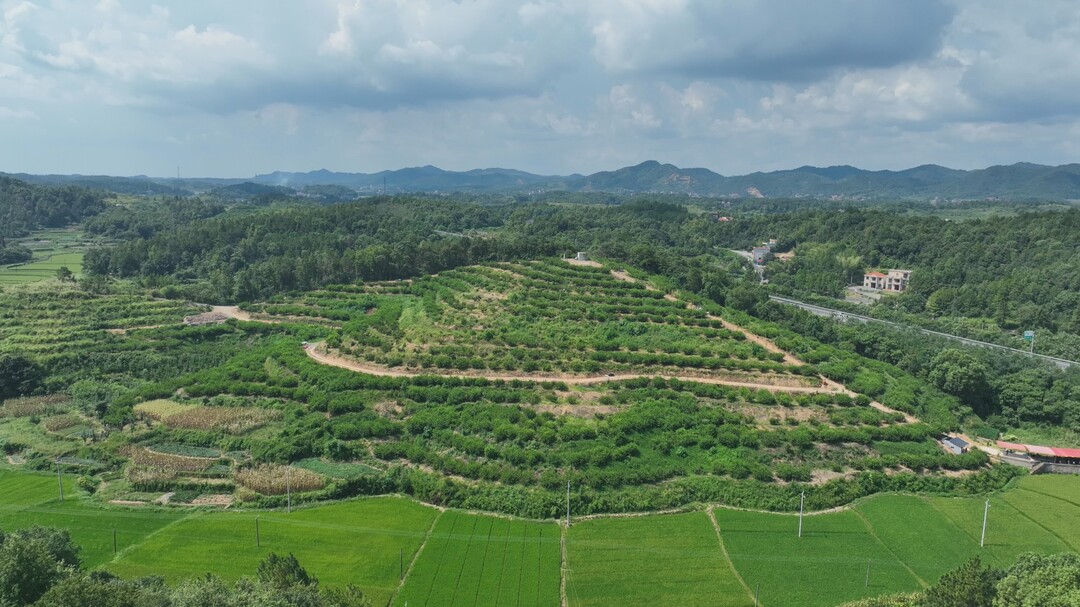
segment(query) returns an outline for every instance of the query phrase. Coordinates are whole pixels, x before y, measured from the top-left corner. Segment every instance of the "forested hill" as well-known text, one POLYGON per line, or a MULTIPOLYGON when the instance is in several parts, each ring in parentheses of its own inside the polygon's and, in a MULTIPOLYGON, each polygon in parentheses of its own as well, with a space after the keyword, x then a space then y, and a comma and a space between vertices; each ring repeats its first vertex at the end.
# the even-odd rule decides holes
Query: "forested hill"
POLYGON ((456 172, 430 166, 369 174, 332 172, 323 170, 303 173, 279 172, 256 176, 253 181, 260 184, 298 186, 321 184, 343 185, 365 192, 421 192, 442 191, 493 192, 550 190, 580 192, 639 193, 673 193, 715 197, 766 198, 812 197, 877 200, 916 199, 956 199, 1065 200, 1080 199, 1080 165, 1047 166, 1025 163, 968 171, 928 165, 897 171, 871 171, 849 166, 817 167, 805 166, 794 169, 726 176, 704 168, 683 168, 650 160, 637 165, 585 175, 543 176, 506 169, 491 169, 456 172))
POLYGON ((22 235, 33 229, 63 227, 80 221, 103 211, 106 207, 102 195, 82 188, 70 186, 60 187, 47 187, 34 185, 12 178, 0 176, 0 237, 10 237, 22 235))
POLYGON ((228 198, 246 198, 265 193, 297 193, 321 201, 327 185, 340 188, 333 197, 334 202, 365 194, 455 192, 496 194, 550 192, 601 192, 617 194, 672 194, 709 197, 753 199, 808 198, 875 201, 918 200, 1022 200, 1055 201, 1080 200, 1080 164, 1049 166, 1025 163, 974 170, 957 170, 935 165, 925 165, 899 171, 883 170, 873 171, 850 166, 808 167, 740 175, 723 175, 705 168, 683 168, 651 160, 632 166, 585 175, 538 175, 518 170, 494 168, 463 171, 450 171, 428 166, 370 173, 326 171, 293 172, 277 171, 245 179, 117 177, 68 175, 13 175, 23 181, 46 184, 67 184, 128 194, 186 196, 218 189, 228 198), (258 186, 281 188, 267 191, 258 186))
POLYGON ((1007 328, 1046 329, 1080 335, 1080 210, 1034 213, 955 222, 933 217, 899 216, 878 211, 849 209, 841 212, 808 211, 786 215, 753 216, 718 225, 717 232, 723 245, 738 249, 767 238, 778 238, 780 251, 795 249, 796 255, 790 263, 769 266, 772 284, 837 297, 851 278, 858 282, 864 269, 897 267, 914 270, 909 289, 896 303, 911 312, 924 312, 933 316, 987 317, 1007 328))
POLYGON ((664 273, 695 291, 708 287, 717 292, 731 283, 727 265, 741 266, 736 259, 698 258, 715 250, 702 236, 716 223, 704 215, 693 216, 680 206, 643 200, 611 207, 540 204, 484 205, 438 199, 406 197, 377 197, 357 202, 324 207, 304 207, 221 217, 155 229, 151 237, 124 242, 112 248, 89 251, 83 266, 92 273, 126 277, 155 277, 154 284, 176 284, 183 294, 198 301, 248 301, 287 291, 308 289, 328 284, 406 278, 479 262, 574 254, 578 249, 631 263, 648 271, 664 273))

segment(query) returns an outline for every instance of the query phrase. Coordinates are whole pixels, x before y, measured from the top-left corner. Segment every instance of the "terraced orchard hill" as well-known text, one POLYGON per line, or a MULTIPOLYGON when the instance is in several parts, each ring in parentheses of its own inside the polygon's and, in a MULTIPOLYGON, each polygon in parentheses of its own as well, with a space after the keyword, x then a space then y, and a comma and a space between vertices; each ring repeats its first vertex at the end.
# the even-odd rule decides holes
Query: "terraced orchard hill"
POLYGON ((322 319, 323 323, 343 322, 340 331, 331 336, 323 357, 351 360, 357 369, 380 374, 429 374, 511 379, 552 379, 577 384, 650 376, 678 377, 692 380, 811 392, 822 385, 814 369, 747 338, 746 334, 693 303, 682 301, 625 272, 555 260, 476 266, 452 271, 406 283, 384 283, 314 292, 288 305, 260 305, 252 310, 273 315, 322 319))

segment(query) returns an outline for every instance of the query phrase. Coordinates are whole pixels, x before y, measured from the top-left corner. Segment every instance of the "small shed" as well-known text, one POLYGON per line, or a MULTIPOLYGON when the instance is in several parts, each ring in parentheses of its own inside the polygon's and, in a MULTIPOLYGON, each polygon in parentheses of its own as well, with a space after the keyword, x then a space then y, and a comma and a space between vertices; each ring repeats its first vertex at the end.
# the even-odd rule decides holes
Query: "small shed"
POLYGON ((578 261, 589 261, 589 258, 586 252, 577 252, 576 255, 575 260, 578 261))
POLYGON ((947 450, 955 455, 960 455, 965 453, 970 450, 970 444, 966 441, 957 437, 946 437, 941 440, 942 444, 947 450))

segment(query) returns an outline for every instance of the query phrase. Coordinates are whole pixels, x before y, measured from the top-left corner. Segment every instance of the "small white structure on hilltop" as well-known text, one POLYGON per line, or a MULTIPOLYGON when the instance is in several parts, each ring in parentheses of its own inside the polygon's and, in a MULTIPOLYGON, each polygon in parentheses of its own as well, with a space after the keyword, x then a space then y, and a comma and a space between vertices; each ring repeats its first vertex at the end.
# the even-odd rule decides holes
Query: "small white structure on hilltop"
POLYGON ((589 261, 589 258, 586 252, 577 252, 576 255, 575 260, 578 261, 589 261))

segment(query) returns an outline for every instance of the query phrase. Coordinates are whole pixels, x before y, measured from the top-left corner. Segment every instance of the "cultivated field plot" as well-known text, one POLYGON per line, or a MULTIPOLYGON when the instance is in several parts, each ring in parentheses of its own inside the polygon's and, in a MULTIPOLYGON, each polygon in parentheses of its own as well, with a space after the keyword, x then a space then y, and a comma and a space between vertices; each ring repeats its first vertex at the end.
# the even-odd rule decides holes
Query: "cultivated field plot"
POLYGON ((1071 503, 1080 508, 1080 477, 1074 476, 1045 475, 1027 477, 1020 479, 1016 482, 1017 487, 1029 491, 1048 494, 1071 503))
POLYGON ((67 267, 75 276, 81 275, 83 252, 90 246, 99 242, 88 238, 85 234, 76 230, 62 229, 47 229, 38 231, 25 238, 16 240, 15 244, 26 247, 33 252, 33 259, 27 263, 0 267, 0 286, 7 285, 23 284, 55 279, 57 270, 62 267, 67 267))
POLYGON ((998 566, 1002 565, 993 553, 979 550, 978 536, 973 537, 957 526, 936 509, 929 499, 916 496, 887 495, 860 503, 857 507, 858 512, 863 515, 875 535, 926 584, 933 583, 945 573, 959 566, 974 556, 982 556, 989 564, 998 566))
POLYGON ((805 517, 803 538, 797 536, 798 516, 767 514, 717 509, 715 513, 730 558, 750 588, 758 591, 762 605, 796 605, 808 607, 827 607, 864 597, 915 590, 920 586, 914 573, 902 562, 873 534, 865 521, 856 512, 846 511, 805 517), (866 576, 868 561, 870 565, 869 582, 866 576))
POLYGON ((65 501, 60 503, 57 478, 50 474, 34 474, 0 470, 0 529, 10 530, 39 525, 68 529, 76 543, 82 548, 81 557, 85 566, 91 569, 107 562, 114 557, 114 531, 117 549, 121 550, 145 540, 147 536, 184 516, 182 512, 159 510, 142 511, 110 507, 89 503, 78 495, 71 476, 64 476, 65 501))
POLYGON ((30 262, 22 265, 0 268, 0 285, 9 284, 22 284, 42 281, 56 278, 56 273, 61 267, 65 267, 75 275, 81 275, 83 253, 67 253, 51 255, 40 260, 30 262))
POLYGON ((161 575, 172 581, 211 572, 227 579, 254 575, 259 561, 270 552, 295 554, 305 568, 325 584, 336 586, 356 584, 368 594, 376 605, 384 605, 398 584, 400 556, 408 563, 423 542, 437 514, 435 509, 401 498, 375 498, 339 503, 291 512, 197 512, 158 532, 108 565, 110 571, 126 577, 161 575), (256 535, 256 516, 259 531, 258 546, 256 535))
POLYGON ((590 520, 571 525, 567 541, 566 595, 571 606, 606 606, 621 607, 665 605, 742 607, 753 605, 753 598, 740 583, 723 555, 716 533, 706 513, 697 513, 590 520))
MULTIPOLYGON (((1055 553, 1072 550, 1062 539, 1033 520, 1029 513, 1030 502, 1020 502, 1017 509, 1001 498, 1010 496, 1014 491, 1008 491, 999 496, 991 497, 985 553, 1003 565, 1011 564, 1023 552, 1055 553)), ((981 534, 985 499, 929 498, 930 503, 953 524, 977 544, 981 534)), ((1080 511, 1073 510, 1073 520, 1075 525, 1080 511)))
POLYGON ((489 517, 449 511, 441 516, 433 532, 396 600, 395 605, 463 607, 472 606, 546 606, 559 604, 560 574, 560 528, 552 523, 540 523, 489 517))
POLYGON ((715 509, 722 545, 706 512, 595 519, 574 523, 566 539, 568 561, 560 572, 560 529, 557 525, 435 509, 401 498, 371 498, 302 509, 287 514, 281 511, 199 511, 148 507, 128 508, 92 504, 65 475, 65 502, 59 502, 55 475, 0 470, 0 529, 10 530, 39 524, 69 529, 88 568, 102 567, 125 576, 161 575, 172 581, 210 572, 229 579, 253 575, 259 560, 269 552, 292 553, 326 585, 358 584, 378 605, 387 604, 419 549, 424 546, 398 593, 395 605, 558 605, 561 573, 569 606, 710 605, 749 607, 757 591, 762 605, 832 606, 858 597, 917 590, 976 554, 994 566, 1008 567, 1021 552, 1059 553, 1073 550, 1056 533, 1075 538, 1079 508, 1061 498, 1076 494, 1080 478, 1051 476, 1020 479, 1018 486, 992 497, 986 549, 977 547, 985 498, 929 498, 901 495, 878 496, 859 503, 856 509, 804 517, 804 538, 797 538, 797 516, 715 509))

